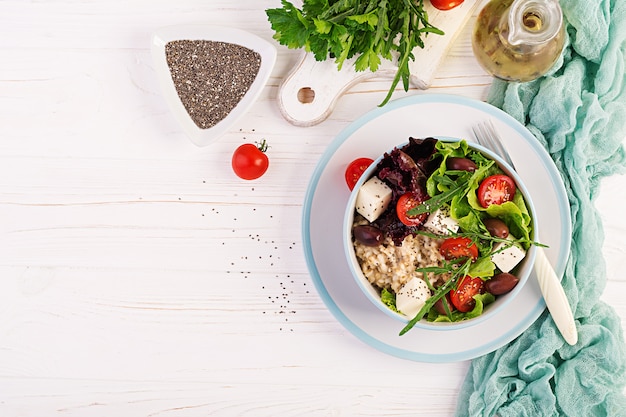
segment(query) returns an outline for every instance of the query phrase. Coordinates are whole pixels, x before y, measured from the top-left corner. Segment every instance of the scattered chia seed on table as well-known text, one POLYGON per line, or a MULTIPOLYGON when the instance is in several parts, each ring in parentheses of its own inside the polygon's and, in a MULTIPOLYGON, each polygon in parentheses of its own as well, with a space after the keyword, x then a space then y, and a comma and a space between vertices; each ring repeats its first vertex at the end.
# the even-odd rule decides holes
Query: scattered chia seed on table
POLYGON ((261 63, 261 54, 242 46, 224 42, 200 40, 178 40, 168 42, 165 46, 166 59, 177 92, 186 110, 196 125, 202 129, 211 128, 225 118, 242 99, 257 76, 261 63))

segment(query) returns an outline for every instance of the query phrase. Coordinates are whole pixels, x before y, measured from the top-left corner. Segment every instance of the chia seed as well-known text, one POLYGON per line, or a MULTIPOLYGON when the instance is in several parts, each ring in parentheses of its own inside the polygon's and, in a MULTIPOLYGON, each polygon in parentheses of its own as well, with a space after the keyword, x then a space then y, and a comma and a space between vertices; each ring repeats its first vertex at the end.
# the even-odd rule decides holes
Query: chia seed
POLYGON ((232 111, 245 95, 258 74, 261 63, 261 54, 242 46, 224 42, 200 40, 177 40, 168 42, 165 46, 166 59, 178 95, 187 112, 197 126, 202 129, 207 129, 214 126, 222 120, 232 111))

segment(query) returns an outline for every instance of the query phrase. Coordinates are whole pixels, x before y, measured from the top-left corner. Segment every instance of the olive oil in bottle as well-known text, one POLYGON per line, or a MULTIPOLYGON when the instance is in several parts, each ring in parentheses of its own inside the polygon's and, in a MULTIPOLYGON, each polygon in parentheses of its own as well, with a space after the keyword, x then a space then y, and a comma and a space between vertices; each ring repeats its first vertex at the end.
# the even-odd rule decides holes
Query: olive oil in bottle
POLYGON ((481 10, 475 24, 472 41, 474 54, 483 68, 496 77, 506 80, 524 82, 538 78, 550 70, 558 59, 563 49, 565 35, 563 22, 562 11, 557 0, 492 0, 481 10))

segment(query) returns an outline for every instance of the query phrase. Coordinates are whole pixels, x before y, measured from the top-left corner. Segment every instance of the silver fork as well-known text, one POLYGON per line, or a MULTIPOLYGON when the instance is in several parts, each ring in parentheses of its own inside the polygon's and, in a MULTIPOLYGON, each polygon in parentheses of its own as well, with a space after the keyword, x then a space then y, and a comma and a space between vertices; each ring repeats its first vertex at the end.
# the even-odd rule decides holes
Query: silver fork
MULTIPOLYGON (((556 325, 566 342, 571 345, 576 345, 578 338, 577 331, 571 308, 559 278, 546 256, 545 252, 541 246, 536 246, 536 258, 534 267, 540 288, 547 307, 556 325)), ((504 146, 500 137, 495 127, 490 119, 486 121, 475 125, 472 129, 477 142, 484 147, 491 150, 502 157, 514 170, 514 165, 508 152, 504 146)))

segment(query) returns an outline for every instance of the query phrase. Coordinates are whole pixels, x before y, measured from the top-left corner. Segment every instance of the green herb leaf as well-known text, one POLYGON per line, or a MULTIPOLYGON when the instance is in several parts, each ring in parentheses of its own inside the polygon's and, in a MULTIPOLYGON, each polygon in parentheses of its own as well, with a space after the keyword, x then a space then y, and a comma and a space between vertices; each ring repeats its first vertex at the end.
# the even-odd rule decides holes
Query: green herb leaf
POLYGON ((324 35, 329 34, 332 28, 332 24, 331 23, 327 21, 314 18, 313 21, 316 29, 318 33, 324 35))
POLYGON ((365 52, 358 57, 355 61, 355 69, 358 71, 363 71, 369 69, 372 71, 376 71, 381 62, 379 54, 371 50, 366 52, 365 52))
POLYGON ((286 0, 282 0, 283 9, 270 9, 266 11, 272 27, 275 32, 274 38, 281 44, 286 46, 291 49, 301 48, 305 46, 310 35, 307 25, 307 21, 302 14, 302 12, 286 0))
POLYGON ((349 16, 345 19, 349 20, 353 20, 358 23, 363 24, 367 24, 370 30, 374 30, 378 22, 378 15, 374 12, 376 11, 372 11, 366 14, 349 16))

